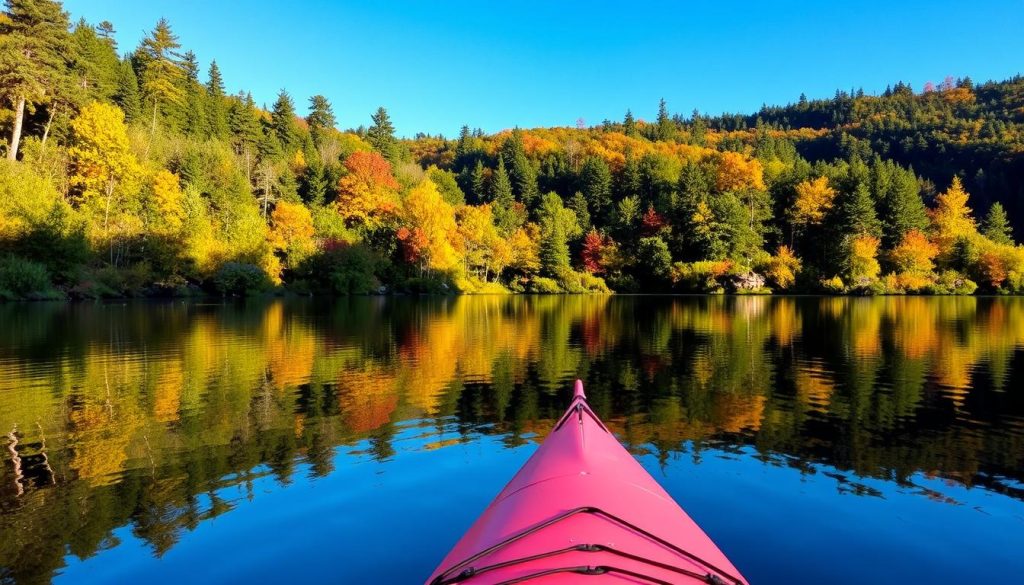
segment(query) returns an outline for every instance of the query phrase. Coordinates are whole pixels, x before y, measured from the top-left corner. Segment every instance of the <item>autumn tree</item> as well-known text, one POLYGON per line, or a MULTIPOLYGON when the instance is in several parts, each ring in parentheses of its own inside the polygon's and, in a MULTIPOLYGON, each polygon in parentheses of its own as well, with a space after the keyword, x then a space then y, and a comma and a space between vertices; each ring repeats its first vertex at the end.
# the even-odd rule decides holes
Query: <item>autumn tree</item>
POLYGON ((963 188, 959 177, 954 176, 950 186, 946 191, 936 197, 936 205, 931 214, 933 241, 938 245, 940 254, 949 255, 958 239, 969 237, 976 233, 976 226, 971 210, 967 205, 969 195, 963 188))
POLYGON ((410 190, 403 203, 402 212, 402 220, 406 227, 422 235, 422 243, 419 250, 421 270, 446 272, 458 267, 460 260, 452 243, 453 238, 458 234, 452 206, 446 203, 432 181, 425 179, 410 190))
POLYGON ((151 207, 155 214, 154 219, 156 223, 154 231, 171 235, 178 234, 182 227, 185 216, 183 205, 184 196, 180 185, 179 176, 165 169, 160 169, 152 176, 151 191, 151 207))
POLYGON ((66 58, 69 48, 69 25, 68 18, 60 3, 52 0, 6 0, 8 8, 6 14, 0 14, 0 96, 6 99, 14 109, 14 118, 7 153, 8 160, 16 160, 23 132, 26 106, 50 99, 64 81, 66 74, 66 58))
POLYGON ((104 237, 110 237, 110 213, 115 209, 118 197, 131 191, 140 172, 139 164, 130 149, 123 114, 116 106, 95 102, 84 107, 72 123, 75 141, 69 152, 74 170, 70 182, 76 189, 80 202, 93 207, 94 202, 100 202, 104 237))
POLYGON ((780 290, 786 290, 792 287, 795 283, 802 266, 801 260, 793 253, 792 249, 785 245, 781 245, 773 256, 768 260, 764 269, 765 275, 772 284, 780 290))
POLYGON ((307 207, 299 203, 280 201, 275 207, 270 217, 270 229, 268 233, 268 240, 275 251, 281 254, 285 267, 290 268, 295 268, 315 251, 314 235, 315 231, 311 214, 307 207))
MULTIPOLYGON (((397 211, 396 194, 399 185, 392 173, 390 163, 377 152, 354 152, 343 162, 347 173, 340 179, 338 187, 338 197, 335 203, 335 208, 349 226, 361 226, 368 230, 376 229, 389 217, 397 211)), ((428 189, 436 190, 432 183, 428 189)), ((428 188, 424 186, 421 191, 428 188)))
POLYGON ((795 228, 805 229, 811 225, 820 225, 833 205, 837 193, 829 184, 828 177, 822 176, 817 178, 808 180, 798 183, 795 187, 795 198, 792 206, 789 210, 789 218, 795 228))
POLYGON ((880 272, 880 266, 877 259, 880 242, 880 238, 864 233, 847 238, 844 271, 845 281, 855 287, 866 287, 876 280, 880 272))

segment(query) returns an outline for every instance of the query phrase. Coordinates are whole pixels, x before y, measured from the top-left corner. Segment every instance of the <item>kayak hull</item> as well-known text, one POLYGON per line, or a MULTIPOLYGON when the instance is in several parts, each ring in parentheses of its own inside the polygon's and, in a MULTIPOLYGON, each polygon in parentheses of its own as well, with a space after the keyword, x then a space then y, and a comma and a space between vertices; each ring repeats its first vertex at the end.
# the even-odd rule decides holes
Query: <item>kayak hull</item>
POLYGON ((464 535, 427 581, 428 585, 527 583, 747 583, 716 545, 612 435, 586 403, 581 382, 577 381, 574 401, 539 448, 464 535))

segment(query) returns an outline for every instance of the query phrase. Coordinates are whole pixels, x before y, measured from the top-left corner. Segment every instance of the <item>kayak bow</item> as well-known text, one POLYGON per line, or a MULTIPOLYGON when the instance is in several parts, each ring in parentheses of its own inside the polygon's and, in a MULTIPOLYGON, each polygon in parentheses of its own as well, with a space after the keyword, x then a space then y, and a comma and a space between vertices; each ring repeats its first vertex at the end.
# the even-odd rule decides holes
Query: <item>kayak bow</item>
POLYGON ((428 580, 426 585, 543 583, 556 584, 584 581, 588 583, 678 584, 700 583, 742 585, 747 583, 716 545, 622 446, 587 404, 581 380, 576 381, 573 401, 542 444, 449 553, 428 580))

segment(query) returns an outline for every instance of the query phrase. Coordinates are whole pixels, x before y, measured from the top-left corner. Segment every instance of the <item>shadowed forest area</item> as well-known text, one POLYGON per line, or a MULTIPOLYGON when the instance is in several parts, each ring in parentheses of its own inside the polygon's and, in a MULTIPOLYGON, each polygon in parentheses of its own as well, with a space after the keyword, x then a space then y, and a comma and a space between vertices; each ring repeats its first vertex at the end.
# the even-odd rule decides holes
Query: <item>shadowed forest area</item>
POLYGON ((1024 78, 976 83, 966 76, 915 89, 900 81, 876 96, 855 89, 744 115, 676 114, 662 100, 656 120, 639 120, 627 111, 622 120, 555 128, 513 129, 490 134, 464 127, 458 136, 397 136, 385 107, 363 120, 338 120, 326 96, 292 96, 284 88, 270 106, 260 106, 212 59, 206 69, 164 19, 135 47, 118 46, 115 26, 106 20, 70 22, 59 1, 8 0, 0 21, 0 124, 7 161, 0 163, 0 299, 87 298, 153 295, 241 295, 276 289, 315 295, 388 292, 819 292, 837 294, 942 294, 1024 292, 1024 251, 1013 239, 1024 227, 1024 78), (296 100, 310 107, 306 117, 298 116, 296 100))

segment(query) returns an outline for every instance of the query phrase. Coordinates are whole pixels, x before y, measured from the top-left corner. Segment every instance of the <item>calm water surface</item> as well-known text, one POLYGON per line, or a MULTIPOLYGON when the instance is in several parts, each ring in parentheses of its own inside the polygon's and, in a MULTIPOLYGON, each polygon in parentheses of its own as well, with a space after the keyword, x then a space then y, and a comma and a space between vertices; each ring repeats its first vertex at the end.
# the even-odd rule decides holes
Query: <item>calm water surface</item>
POLYGON ((1019 583, 1024 562, 1024 299, 946 298, 688 298, 622 297, 495 297, 432 299, 363 298, 331 301, 0 305, 0 583, 255 582, 269 581, 419 583, 533 451, 567 403, 573 378, 584 378, 592 405, 642 462, 754 583, 1019 583))

